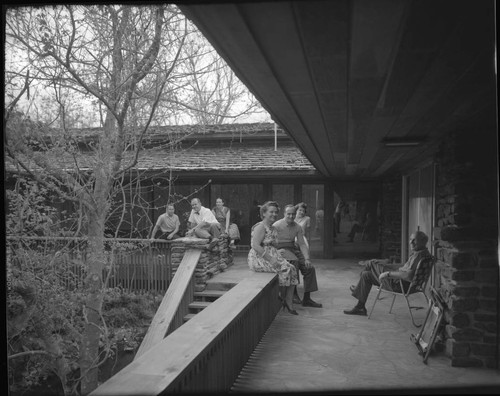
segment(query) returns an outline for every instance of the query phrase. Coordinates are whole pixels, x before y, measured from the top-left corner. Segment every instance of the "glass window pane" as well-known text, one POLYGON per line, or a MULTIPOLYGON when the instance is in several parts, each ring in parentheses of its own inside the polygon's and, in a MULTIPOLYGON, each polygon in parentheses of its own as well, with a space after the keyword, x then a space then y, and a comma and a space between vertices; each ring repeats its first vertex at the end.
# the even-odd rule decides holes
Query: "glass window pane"
POLYGON ((310 218, 311 225, 308 237, 310 248, 311 258, 323 258, 324 234, 324 186, 321 184, 306 184, 302 186, 302 201, 306 203, 308 207, 307 214, 310 218))
POLYGON ((281 217, 283 215, 283 211, 284 207, 288 204, 294 204, 294 184, 272 184, 272 200, 277 201, 280 207, 280 212, 279 216, 281 217))
POLYGON ((251 226, 260 220, 258 213, 258 206, 264 202, 264 189, 262 184, 212 184, 210 191, 211 209, 215 206, 216 199, 220 197, 224 200, 226 206, 231 209, 231 222, 234 222, 239 228, 241 238, 240 245, 250 245, 250 234, 251 226))

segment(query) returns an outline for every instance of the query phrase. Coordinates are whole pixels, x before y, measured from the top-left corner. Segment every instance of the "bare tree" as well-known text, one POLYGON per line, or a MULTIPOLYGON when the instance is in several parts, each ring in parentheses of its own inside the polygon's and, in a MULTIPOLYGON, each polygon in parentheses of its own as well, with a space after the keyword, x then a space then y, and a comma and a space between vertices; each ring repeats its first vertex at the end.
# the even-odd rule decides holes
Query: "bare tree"
MULTIPOLYGON (((10 43, 27 54, 28 69, 25 75, 24 92, 28 91, 30 84, 28 70, 47 86, 67 88, 84 98, 93 98, 103 110, 104 127, 88 163, 83 163, 77 154, 78 142, 64 126, 60 132, 44 130, 37 125, 27 125, 25 119, 18 123, 8 122, 14 105, 14 100, 4 115, 7 134, 7 159, 14 166, 30 175, 34 180, 68 200, 82 204, 87 221, 86 228, 89 250, 84 316, 86 324, 80 348, 81 392, 85 395, 97 386, 98 347, 100 335, 103 329, 102 314, 102 271, 105 260, 104 247, 104 226, 110 207, 110 194, 114 184, 122 174, 136 165, 142 140, 154 116, 158 102, 183 49, 186 31, 178 28, 182 21, 177 10, 171 6, 135 7, 110 5, 83 7, 77 6, 13 9, 7 14, 6 31, 10 43), (128 128, 131 103, 138 100, 138 92, 150 92, 155 100, 142 101, 141 106, 148 111, 148 119, 132 137, 128 128), (170 41, 169 54, 161 43, 167 35, 170 41), (128 149, 133 155, 123 158, 128 149)), ((64 105, 62 101, 61 109, 64 113, 64 105)))
MULTIPOLYGON (((143 227, 150 227, 149 203, 140 196, 142 175, 136 168, 150 126, 178 123, 188 120, 203 124, 217 124, 234 120, 260 109, 259 105, 205 40, 173 5, 164 5, 137 7, 124 5, 78 6, 10 8, 6 15, 6 106, 4 110, 4 129, 6 133, 6 162, 10 171, 27 176, 44 188, 68 202, 73 202, 81 212, 75 232, 86 237, 88 245, 86 292, 83 314, 85 324, 80 349, 81 394, 87 394, 97 386, 97 368, 103 361, 98 354, 99 338, 106 329, 102 314, 103 292, 102 270, 106 260, 104 245, 106 223, 110 218, 119 216, 118 230, 123 222, 127 210, 137 209, 144 220, 143 227), (81 126, 100 126, 96 139, 88 139, 74 128, 81 126), (113 205, 118 201, 123 205, 113 205)), ((169 185, 169 199, 186 200, 170 191, 174 179, 170 169, 162 172, 169 185)), ((176 136, 165 144, 172 150, 176 150, 176 136)), ((138 225, 131 221, 130 230, 138 225)))

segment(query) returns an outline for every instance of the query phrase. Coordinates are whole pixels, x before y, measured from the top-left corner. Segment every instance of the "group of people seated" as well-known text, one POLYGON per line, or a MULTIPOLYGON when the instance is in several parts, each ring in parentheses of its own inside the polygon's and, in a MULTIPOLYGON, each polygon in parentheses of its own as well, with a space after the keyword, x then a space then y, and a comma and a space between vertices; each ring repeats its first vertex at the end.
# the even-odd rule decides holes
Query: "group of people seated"
POLYGON ((283 219, 276 220, 280 209, 278 203, 274 201, 269 201, 260 206, 261 221, 252 226, 251 243, 251 248, 248 255, 248 264, 251 269, 258 272, 274 272, 278 274, 280 290, 280 296, 283 306, 289 313, 296 315, 298 314, 294 307, 294 303, 300 303, 304 306, 319 308, 323 305, 311 299, 311 293, 318 290, 315 267, 311 264, 309 246, 304 237, 304 231, 308 226, 307 218, 296 223, 296 214, 300 209, 301 213, 300 219, 304 217, 307 206, 303 203, 296 205, 289 204, 285 206, 283 219), (298 295, 296 287, 299 282, 298 271, 302 274, 304 285, 304 295, 302 301, 298 295))
MULTIPOLYGON (((294 303, 307 307, 321 308, 322 304, 315 302, 311 297, 311 293, 318 290, 315 266, 311 264, 309 246, 306 236, 310 226, 310 218, 306 215, 308 206, 304 203, 285 205, 284 216, 278 220, 280 208, 276 201, 266 201, 260 208, 260 221, 253 225, 251 233, 251 248, 248 254, 248 264, 251 270, 258 272, 269 272, 278 274, 280 293, 283 309, 294 315, 299 315, 294 308, 294 303), (299 272, 303 275, 304 293, 302 300, 298 295, 297 290, 299 272)), ((395 291, 401 286, 399 280, 403 280, 403 287, 409 286, 418 264, 423 259, 432 257, 426 246, 428 241, 427 235, 420 230, 410 235, 410 245, 411 253, 407 262, 403 265, 376 259, 359 262, 363 266, 358 283, 350 286, 351 294, 359 301, 352 309, 343 311, 349 315, 368 315, 365 305, 372 287, 382 285, 395 291)), ((199 197, 191 200, 192 210, 188 219, 189 229, 185 236, 192 236, 209 240, 209 248, 214 247, 222 233, 228 234, 232 242, 240 240, 238 227, 230 221, 230 209, 225 206, 222 198, 217 198, 215 207, 211 210, 202 206, 199 197)), ((179 237, 178 233, 180 224, 173 205, 169 204, 166 209, 166 213, 159 216, 152 233, 152 239, 160 229, 164 239, 174 239, 179 237)))
MULTIPOLYGON (((192 236, 205 239, 209 239, 209 248, 212 248, 218 242, 220 235, 224 233, 228 235, 232 246, 239 242, 240 238, 240 234, 237 225, 231 222, 231 213, 229 208, 225 206, 222 198, 217 198, 215 207, 211 210, 203 206, 199 198, 193 198, 191 201, 192 210, 188 219, 188 225, 189 229, 186 233, 187 237, 192 236)), ((160 238, 169 240, 179 238, 179 234, 180 222, 178 217, 175 213, 175 209, 173 204, 168 204, 166 208, 166 213, 159 216, 152 232, 151 239, 154 239, 158 231, 161 230, 160 238)))

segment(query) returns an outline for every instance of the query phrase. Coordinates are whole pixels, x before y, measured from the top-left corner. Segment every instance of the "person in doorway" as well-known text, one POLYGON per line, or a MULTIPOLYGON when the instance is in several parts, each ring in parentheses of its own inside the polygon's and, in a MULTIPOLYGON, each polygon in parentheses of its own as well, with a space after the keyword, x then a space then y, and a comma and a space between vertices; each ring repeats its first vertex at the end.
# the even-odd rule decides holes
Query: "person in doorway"
POLYGON ((370 260, 363 263, 364 267, 357 285, 351 285, 350 290, 352 294, 358 301, 355 307, 349 310, 343 310, 344 314, 367 316, 367 311, 365 305, 372 286, 378 286, 385 281, 385 285, 396 291, 399 286, 400 279, 407 283, 411 282, 418 263, 423 259, 432 257, 426 246, 428 241, 427 235, 423 231, 418 231, 410 235, 410 243, 411 253, 406 263, 403 265, 395 263, 393 264, 388 260, 370 260))
POLYGON ((340 200, 336 207, 334 214, 335 225, 335 229, 336 233, 340 233, 340 228, 341 216, 343 209, 345 205, 343 201, 344 200, 340 200))
POLYGON ((294 315, 299 315, 293 306, 293 291, 298 282, 298 278, 295 266, 283 258, 277 251, 277 231, 272 225, 275 221, 280 208, 277 203, 273 201, 268 201, 261 206, 260 211, 262 221, 256 224, 252 227, 251 240, 251 248, 248 255, 248 264, 251 270, 258 272, 272 272, 278 274, 280 290, 280 298, 282 299, 283 309, 294 315))
POLYGON ((160 235, 160 239, 170 240, 179 238, 178 232, 180 227, 180 223, 179 218, 175 213, 175 208, 173 204, 167 204, 166 211, 165 213, 159 216, 152 232, 151 237, 152 241, 154 239, 158 230, 161 230, 162 234, 160 235))
POLYGON ((212 249, 217 243, 221 232, 219 223, 210 209, 203 207, 199 198, 193 198, 191 202, 192 209, 188 221, 190 229, 186 232, 186 236, 194 236, 205 239, 209 239, 209 248, 212 249))
POLYGON ((366 215, 366 219, 363 225, 361 225, 357 222, 354 223, 348 235, 348 242, 354 242, 354 238, 356 233, 362 233, 370 237, 370 240, 373 240, 373 237, 376 233, 376 222, 372 214, 369 211, 366 215))
POLYGON ((297 263, 298 269, 302 273, 304 282, 304 296, 302 300, 302 305, 305 306, 319 308, 323 305, 313 301, 309 294, 318 290, 315 267, 311 263, 309 249, 305 242, 301 226, 295 222, 296 212, 296 207, 290 204, 285 206, 284 218, 277 221, 272 225, 277 230, 278 246, 278 250, 283 257, 289 261, 291 260, 297 263))
POLYGON ((320 207, 320 208, 316 210, 315 215, 316 223, 315 230, 318 235, 322 236, 323 232, 323 225, 324 215, 324 211, 322 207, 320 207))
POLYGON ((216 206, 212 210, 212 212, 219 223, 222 231, 228 235, 230 239, 230 246, 234 247, 235 244, 239 242, 240 238, 239 230, 236 224, 231 222, 231 210, 224 205, 224 200, 220 197, 216 199, 216 206))
POLYGON ((309 249, 310 229, 310 217, 306 215, 307 211, 307 204, 303 202, 302 202, 296 205, 296 213, 295 222, 300 225, 303 231, 304 239, 307 246, 309 249))

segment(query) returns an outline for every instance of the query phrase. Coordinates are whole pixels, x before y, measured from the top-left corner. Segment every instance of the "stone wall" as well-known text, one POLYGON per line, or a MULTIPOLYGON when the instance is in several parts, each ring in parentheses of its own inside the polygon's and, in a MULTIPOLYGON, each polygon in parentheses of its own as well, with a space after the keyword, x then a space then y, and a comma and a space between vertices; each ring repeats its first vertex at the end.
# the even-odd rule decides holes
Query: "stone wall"
POLYGON ((496 139, 491 132, 465 131, 451 134, 441 145, 437 157, 436 204, 436 226, 434 230, 434 241, 437 259, 437 286, 447 305, 445 315, 446 325, 445 329, 446 351, 451 360, 452 366, 474 366, 497 367, 499 350, 498 341, 498 289, 499 285, 498 262, 498 210, 496 148, 496 139), (479 145, 481 150, 473 151, 479 145))
POLYGON ((229 245, 229 238, 225 235, 221 235, 217 244, 213 249, 208 250, 208 240, 195 238, 181 238, 174 241, 171 246, 171 254, 172 276, 174 276, 186 250, 190 248, 196 248, 203 249, 195 271, 195 291, 203 291, 206 286, 206 281, 215 275, 225 270, 233 264, 233 255, 229 245))
POLYGON ((398 263, 401 255, 401 238, 402 216, 402 178, 400 174, 383 180, 382 183, 380 204, 380 226, 379 230, 380 252, 383 258, 389 258, 396 255, 398 263))

